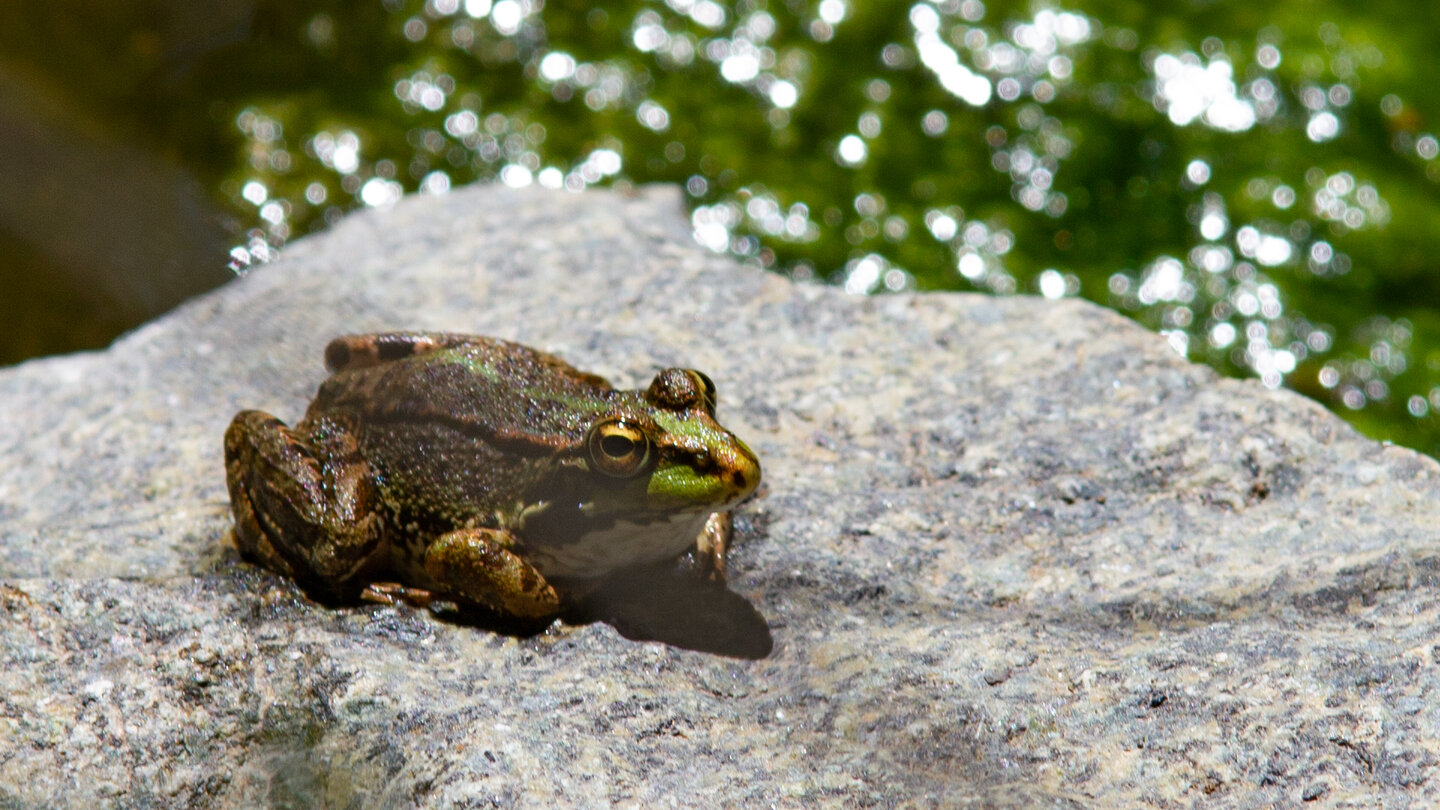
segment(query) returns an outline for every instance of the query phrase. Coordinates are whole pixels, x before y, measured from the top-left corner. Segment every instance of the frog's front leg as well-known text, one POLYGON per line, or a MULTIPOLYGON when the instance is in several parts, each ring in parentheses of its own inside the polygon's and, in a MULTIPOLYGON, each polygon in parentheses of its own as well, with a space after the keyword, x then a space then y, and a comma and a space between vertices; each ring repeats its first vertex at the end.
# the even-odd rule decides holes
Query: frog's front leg
POLYGON ((426 551, 425 566, 427 573, 451 592, 517 618, 536 619, 552 617, 561 612, 560 599, 553 587, 538 570, 512 551, 516 540, 510 532, 498 529, 471 528, 452 531, 439 537, 426 551))
POLYGON ((709 516, 697 540, 695 554, 696 561, 695 572, 696 576, 723 584, 727 581, 725 568, 728 549, 733 532, 733 520, 729 511, 713 513, 709 516))
POLYGON ((375 493, 365 463, 359 459, 352 436, 332 425, 312 432, 313 440, 285 426, 280 420, 260 411, 244 411, 236 415, 225 435, 227 483, 236 520, 235 541, 243 555, 293 579, 325 598, 348 598, 381 549, 383 522, 374 511, 375 493))

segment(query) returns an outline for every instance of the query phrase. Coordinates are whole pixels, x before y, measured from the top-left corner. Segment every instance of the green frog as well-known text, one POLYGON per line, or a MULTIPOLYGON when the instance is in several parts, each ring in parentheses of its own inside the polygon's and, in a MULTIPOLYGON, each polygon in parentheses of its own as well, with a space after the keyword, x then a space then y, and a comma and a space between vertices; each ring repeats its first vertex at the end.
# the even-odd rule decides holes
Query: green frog
POLYGON ((756 454, 715 419, 716 391, 710 377, 691 369, 660 370, 646 390, 615 390, 601 377, 578 370, 554 355, 503 340, 450 333, 402 332, 338 337, 324 350, 328 376, 303 419, 292 428, 262 411, 239 412, 224 435, 227 481, 235 519, 234 541, 244 556, 291 578, 322 599, 428 604, 435 598, 484 606, 516 620, 555 618, 607 577, 623 569, 671 560, 695 550, 701 573, 723 581, 732 506, 755 490, 762 476, 756 454))

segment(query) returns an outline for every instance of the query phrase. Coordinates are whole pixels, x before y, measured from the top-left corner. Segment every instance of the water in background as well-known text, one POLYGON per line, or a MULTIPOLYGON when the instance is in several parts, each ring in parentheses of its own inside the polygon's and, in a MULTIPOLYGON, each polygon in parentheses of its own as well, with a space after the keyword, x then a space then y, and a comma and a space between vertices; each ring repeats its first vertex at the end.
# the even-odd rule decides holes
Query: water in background
MULTIPOLYGON (((74 0, 0 9, 0 122, 32 110, 7 85, 40 100, 35 150, 72 170, 0 192, 0 240, 9 240, 0 307, 26 310, 24 289, 70 292, 67 330, 89 343, 258 261, 351 210, 480 180, 568 189, 664 181, 686 188, 697 241, 756 265, 864 294, 919 288, 1085 297, 1122 311, 1164 334, 1176 351, 1229 372, 1320 399, 1369 433, 1440 455, 1440 272, 1433 247, 1440 244, 1440 91, 1427 70, 1440 46, 1440 9, 1423 4, 1313 2, 1261 9, 1246 3, 786 2, 542 3, 535 0, 141 2, 104 10, 74 0), (96 151, 113 159, 75 169, 76 155, 96 151), (56 196, 90 200, 67 209, 56 196)), ((17 328, 5 356, 62 349, 17 328)))

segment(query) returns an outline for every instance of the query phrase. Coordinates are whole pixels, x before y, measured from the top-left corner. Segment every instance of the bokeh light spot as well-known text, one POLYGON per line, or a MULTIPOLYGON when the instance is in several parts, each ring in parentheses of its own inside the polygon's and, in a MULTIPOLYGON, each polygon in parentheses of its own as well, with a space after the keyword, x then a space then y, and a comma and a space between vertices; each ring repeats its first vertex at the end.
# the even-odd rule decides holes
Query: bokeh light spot
POLYGON ((849 166, 857 166, 863 164, 867 155, 867 148, 862 138, 853 134, 842 137, 837 148, 837 159, 843 164, 849 166))

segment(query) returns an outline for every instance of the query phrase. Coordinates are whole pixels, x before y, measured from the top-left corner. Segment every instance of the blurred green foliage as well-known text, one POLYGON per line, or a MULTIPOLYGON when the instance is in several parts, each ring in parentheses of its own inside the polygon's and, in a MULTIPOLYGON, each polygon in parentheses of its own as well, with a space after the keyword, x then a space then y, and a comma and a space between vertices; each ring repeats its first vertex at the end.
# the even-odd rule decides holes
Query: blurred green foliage
POLYGON ((109 23, 132 34, 129 61, 109 52, 91 66, 117 110, 210 180, 240 222, 233 260, 238 269, 357 207, 480 180, 568 187, 672 181, 687 187, 698 239, 753 264, 867 293, 916 288, 1079 295, 1119 310, 1164 333, 1176 349, 1232 375, 1249 375, 1314 396, 1372 435, 1440 454, 1440 276, 1431 247, 1440 243, 1440 161, 1435 134, 1440 91, 1426 69, 1440 46, 1440 7, 1387 1, 1357 5, 1324 0, 1270 6, 1213 0, 1160 4, 1133 2, 784 2, 689 0, 595 4, 558 0, 409 0, 279 2, 256 0, 197 40, 144 32, 164 29, 142 14, 109 23))

